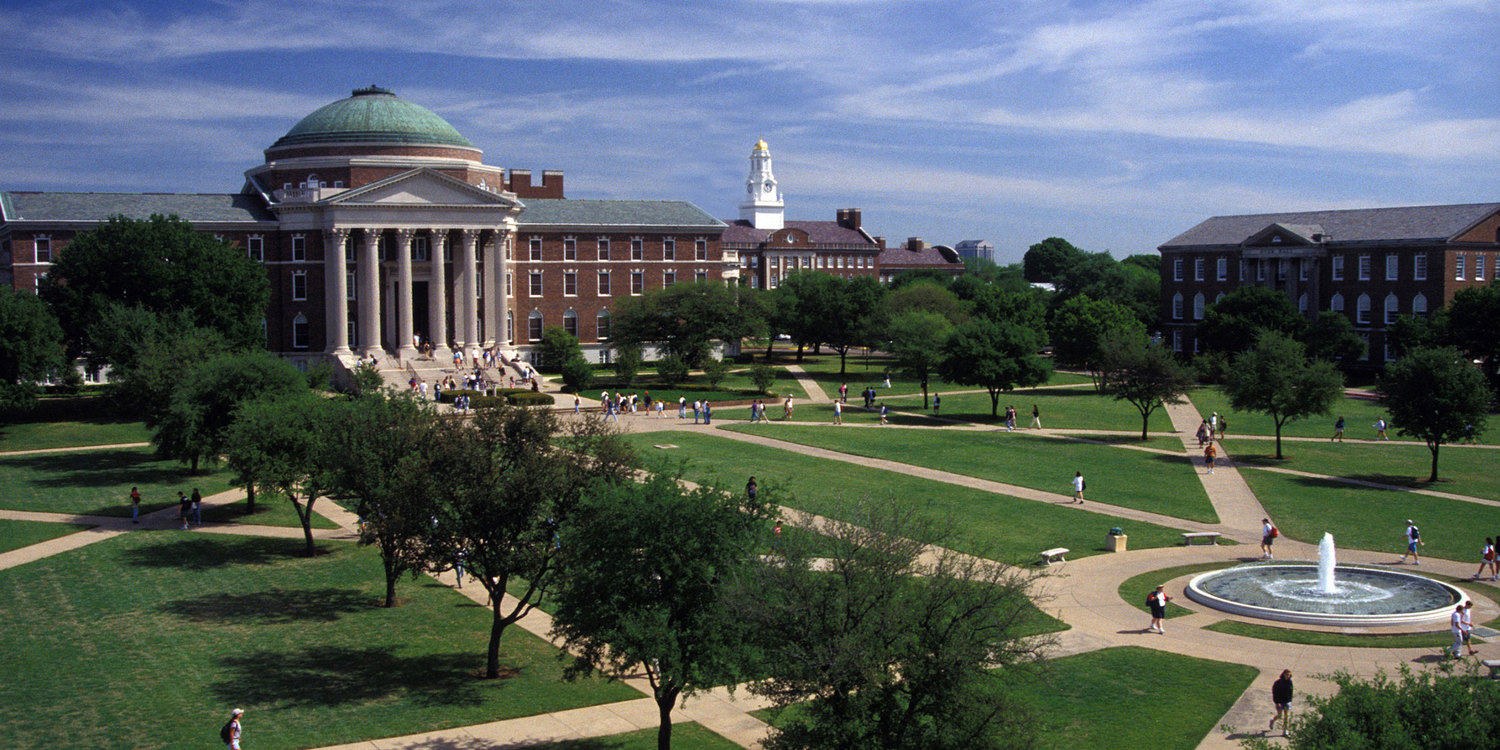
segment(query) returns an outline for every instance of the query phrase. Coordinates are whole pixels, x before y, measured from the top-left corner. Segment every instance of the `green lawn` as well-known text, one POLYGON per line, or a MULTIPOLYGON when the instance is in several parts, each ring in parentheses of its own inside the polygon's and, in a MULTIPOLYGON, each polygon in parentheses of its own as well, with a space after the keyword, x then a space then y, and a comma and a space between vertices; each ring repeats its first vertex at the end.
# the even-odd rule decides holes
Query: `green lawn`
POLYGON ((151 440, 152 432, 141 422, 123 418, 99 417, 98 418, 63 421, 24 421, 0 425, 0 451, 18 451, 143 442, 151 440))
MULTIPOLYGON (((657 746, 657 729, 646 729, 633 732, 592 739, 576 740, 533 746, 539 750, 655 750, 657 746)), ((674 723, 671 737, 672 747, 678 750, 735 750, 740 746, 692 722, 674 723)))
POLYGON ((209 469, 206 473, 194 475, 179 461, 155 459, 152 447, 137 448, 0 457, 0 486, 6 489, 0 496, 0 508, 7 509, 126 517, 130 516, 129 493, 132 486, 138 486, 143 497, 142 514, 175 505, 178 490, 189 493, 196 486, 206 497, 229 488, 230 471, 209 469))
POLYGON ((855 502, 894 499, 913 504, 935 520, 952 520, 961 531, 961 543, 955 546, 964 552, 989 553, 999 560, 1032 563, 1038 551, 1055 546, 1070 547, 1075 558, 1103 552, 1105 537, 1110 527, 1125 527, 1135 548, 1163 547, 1181 543, 1181 530, 1135 522, 1079 508, 1025 500, 860 466, 846 462, 814 458, 786 451, 698 433, 672 431, 625 436, 646 455, 671 462, 686 462, 686 478, 697 480, 720 477, 731 487, 742 487, 747 476, 755 475, 762 491, 776 492, 777 503, 841 519, 855 502), (676 449, 656 450, 654 444, 676 444, 676 449))
MULTIPOLYGON (((861 350, 850 351, 845 374, 839 374, 839 358, 836 352, 819 355, 806 354, 801 364, 795 361, 795 349, 785 350, 778 348, 778 356, 773 362, 777 364, 799 364, 832 398, 841 383, 848 383, 850 400, 858 402, 858 393, 867 386, 874 386, 882 397, 892 394, 921 394, 920 380, 901 375, 893 358, 877 354, 866 357, 861 350), (883 379, 888 371, 891 375, 891 389, 885 389, 883 379)), ((1049 371, 1047 385, 1065 385, 1091 382, 1087 376, 1051 371, 1051 360, 1043 360, 1049 371)), ((968 387, 946 383, 934 373, 929 382, 929 389, 950 390, 968 387)), ((745 349, 760 355, 765 351, 761 349, 745 349)))
MULTIPOLYGON (((661 383, 653 366, 645 366, 628 388, 620 387, 611 369, 601 365, 590 385, 581 395, 597 399, 601 391, 649 394, 655 399, 665 400, 674 416, 678 397, 686 397, 689 406, 693 400, 736 401, 770 397, 757 391, 749 376, 749 366, 734 366, 727 377, 714 389, 701 374, 692 375, 682 384, 671 386, 661 383)), ((789 391, 796 399, 804 401, 809 397, 794 375, 784 369, 777 368, 777 378, 769 392, 783 398, 789 391)), ((557 405, 571 406, 571 395, 558 395, 557 405)))
MULTIPOLYGON (((214 508, 204 508, 203 517, 205 522, 229 522, 268 526, 301 527, 301 522, 290 502, 283 496, 275 494, 258 494, 254 514, 247 513, 247 504, 245 500, 214 508)), ((337 524, 314 512, 311 525, 315 529, 334 529, 339 528, 337 524)), ((335 502, 327 498, 320 498, 314 505, 315 509, 326 504, 331 508, 335 502)))
POLYGON ((596 681, 562 683, 556 649, 517 628, 508 628, 502 647, 507 679, 480 680, 490 617, 488 611, 429 579, 400 582, 401 608, 382 609, 383 577, 376 552, 346 544, 325 545, 329 553, 311 559, 298 556, 302 541, 140 531, 0 573, 0 652, 7 654, 0 678, 0 748, 109 747, 171 748, 208 746, 233 706, 246 708, 246 745, 257 748, 305 748, 446 728, 640 697, 627 686, 596 681))
MULTIPOLYGON (((1123 600, 1148 615, 1150 611, 1146 603, 1146 596, 1158 585, 1162 585, 1172 579, 1182 576, 1233 567, 1237 563, 1213 562, 1164 568, 1135 576, 1121 583, 1118 589, 1119 595, 1123 600)), ((1167 619, 1193 614, 1193 611, 1168 601, 1165 609, 1167 619)))
MULTIPOLYGON (((950 419, 996 425, 1002 420, 1006 406, 1014 406, 1017 411, 1017 428, 1024 431, 1031 423, 1032 405, 1039 407, 1043 428, 1068 430, 1089 429, 1130 431, 1139 436, 1141 420, 1138 410, 1127 402, 1096 393, 1092 388, 1045 388, 1012 391, 1000 395, 998 417, 991 417, 992 404, 988 392, 943 394, 939 415, 950 419)), ((1172 425, 1164 410, 1158 409, 1151 415, 1150 430, 1155 433, 1171 432, 1172 425)), ((921 396, 885 399, 892 409, 921 410, 921 396)))
POLYGON ((1283 442, 1283 460, 1274 459, 1274 444, 1270 441, 1229 439, 1224 443, 1239 464, 1294 469, 1403 487, 1422 489, 1500 500, 1500 484, 1495 481, 1494 468, 1500 460, 1500 452, 1492 449, 1460 446, 1444 446, 1439 453, 1439 484, 1425 482, 1430 473, 1431 453, 1424 444, 1379 443, 1354 445, 1323 442, 1283 442))
MULTIPOLYGON (((1376 434, 1373 425, 1377 418, 1384 417, 1390 422, 1390 416, 1378 400, 1360 398, 1341 398, 1328 416, 1315 416, 1289 422, 1283 428, 1283 437, 1314 437, 1326 440, 1333 435, 1336 419, 1342 415, 1346 420, 1345 439, 1374 439, 1376 434)), ((1274 423, 1268 415, 1252 412, 1235 412, 1230 408, 1228 399, 1220 387, 1202 387, 1190 394, 1190 398, 1200 414, 1206 418, 1215 411, 1227 416, 1229 428, 1226 437, 1238 435, 1275 435, 1274 423)), ((1387 435, 1395 442, 1406 440, 1421 443, 1410 438, 1401 438, 1392 422, 1387 435)), ((1496 431, 1492 429, 1488 438, 1480 437, 1483 443, 1496 444, 1496 431)))
POLYGON ((1471 502, 1426 496, 1397 490, 1383 490, 1359 487, 1335 480, 1292 476, 1250 469, 1240 472, 1284 536, 1315 544, 1325 532, 1332 532, 1339 547, 1389 551, 1393 563, 1405 551, 1404 534, 1407 519, 1415 520, 1422 531, 1421 555, 1477 563, 1484 538, 1500 531, 1500 510, 1471 502))
POLYGON ((5 552, 29 546, 41 542, 75 533, 89 527, 68 524, 10 520, 0 520, 0 552, 5 552))
POLYGON ((1208 523, 1218 523, 1218 518, 1188 458, 1126 450, 1051 437, 1008 433, 899 429, 838 429, 830 426, 774 425, 734 425, 723 428, 856 455, 901 462, 1068 496, 1075 471, 1083 471, 1090 488, 1084 493, 1087 499, 1208 523))
MULTIPOLYGON (((1258 639, 1306 645, 1352 648, 1440 648, 1453 645, 1453 637, 1448 631, 1381 635, 1356 635, 1284 628, 1230 620, 1223 620, 1206 626, 1205 630, 1258 639)), ((1475 638, 1475 644, 1484 643, 1483 639, 1475 638)))

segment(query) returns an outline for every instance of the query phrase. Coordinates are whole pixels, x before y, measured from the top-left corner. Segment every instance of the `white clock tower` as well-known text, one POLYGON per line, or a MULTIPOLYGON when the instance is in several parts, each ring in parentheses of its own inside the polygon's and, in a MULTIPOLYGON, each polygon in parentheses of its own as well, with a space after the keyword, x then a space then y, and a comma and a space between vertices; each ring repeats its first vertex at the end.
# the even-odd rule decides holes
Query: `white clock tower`
POLYGON ((784 202, 773 174, 771 158, 766 142, 762 139, 756 143, 750 157, 750 168, 746 183, 746 192, 739 206, 741 219, 750 222, 752 226, 758 229, 778 230, 784 228, 784 202))

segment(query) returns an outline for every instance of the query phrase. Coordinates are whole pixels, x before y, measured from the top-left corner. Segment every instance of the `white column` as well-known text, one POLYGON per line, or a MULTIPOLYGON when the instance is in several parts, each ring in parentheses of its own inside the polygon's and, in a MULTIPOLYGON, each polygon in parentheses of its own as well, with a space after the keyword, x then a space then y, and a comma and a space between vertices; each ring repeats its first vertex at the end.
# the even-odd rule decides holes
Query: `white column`
POLYGON ((379 270, 378 247, 380 230, 365 227, 357 258, 358 308, 358 328, 361 341, 360 351, 363 356, 380 353, 382 349, 380 342, 379 270))
POLYGON ((492 251, 492 261, 487 261, 487 266, 494 265, 493 278, 495 283, 486 290, 492 294, 487 304, 492 313, 489 317, 491 321, 494 341, 502 347, 510 346, 511 341, 507 331, 507 314, 509 310, 509 300, 506 293, 506 275, 511 271, 506 249, 513 240, 514 234, 510 229, 496 230, 492 251))
POLYGON ((345 255, 345 243, 351 231, 347 228, 337 227, 323 230, 324 258, 325 331, 326 352, 332 355, 353 355, 348 343, 347 326, 347 285, 345 255))
POLYGON ((417 350, 413 342, 413 318, 412 245, 415 234, 415 229, 397 229, 395 247, 398 273, 396 294, 397 300, 396 316, 397 320, 397 356, 404 361, 414 360, 417 356, 417 350))
POLYGON ((444 270, 444 239, 447 234, 447 229, 432 229, 429 244, 429 253, 431 265, 431 280, 429 284, 429 332, 434 344, 434 357, 441 361, 445 361, 452 356, 447 335, 446 288, 447 281, 444 270))
POLYGON ((455 291, 458 296, 455 306, 455 335, 458 340, 456 344, 465 351, 467 357, 469 348, 478 344, 477 283, 476 245, 479 234, 478 230, 466 229, 461 232, 460 254, 455 264, 455 291))
POLYGON ((482 346, 487 349, 497 344, 496 325, 496 270, 498 266, 497 255, 501 254, 503 239, 499 233, 491 233, 489 239, 481 244, 480 260, 483 270, 480 282, 483 296, 483 323, 481 332, 482 346))

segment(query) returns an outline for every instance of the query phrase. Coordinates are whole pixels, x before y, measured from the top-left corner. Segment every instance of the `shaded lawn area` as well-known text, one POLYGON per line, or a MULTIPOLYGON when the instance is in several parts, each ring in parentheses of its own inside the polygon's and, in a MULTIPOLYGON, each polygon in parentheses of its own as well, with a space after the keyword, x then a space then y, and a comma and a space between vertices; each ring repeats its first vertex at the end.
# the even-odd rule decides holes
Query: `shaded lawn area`
POLYGON ((0 451, 18 451, 143 442, 149 441, 153 433, 144 423, 129 418, 101 416, 96 418, 61 421, 24 421, 8 423, 0 422, 0 451))
MULTIPOLYGON (((848 383, 850 400, 857 400, 857 394, 867 386, 874 386, 880 395, 921 393, 920 380, 902 375, 894 358, 880 354, 865 355, 861 349, 851 350, 845 375, 839 375, 839 358, 836 352, 815 355, 807 354, 801 363, 795 361, 795 347, 784 351, 778 347, 774 364, 797 364, 832 397, 841 383, 848 383), (890 372, 892 388, 884 388, 884 376, 890 372)), ((1047 385, 1063 385, 1092 382, 1087 376, 1053 371, 1051 359, 1044 359, 1043 363, 1048 370, 1047 385)), ((929 381, 929 389, 955 389, 964 387, 947 383, 934 373, 929 381)), ((760 355, 765 351, 763 346, 758 349, 744 349, 760 355)))
POLYGON ((136 532, 0 573, 0 647, 7 655, 0 681, 0 748, 107 747, 126 737, 131 747, 205 747, 235 705, 247 709, 247 735, 257 748, 304 748, 419 732, 640 697, 633 689, 597 681, 562 683, 555 648, 513 627, 502 641, 502 663, 515 671, 510 679, 481 680, 490 612, 429 579, 403 580, 398 590, 404 606, 382 609, 383 577, 375 551, 346 544, 325 544, 328 553, 311 559, 300 557, 301 540, 176 535, 169 532, 136 532))
MULTIPOLYGON (((987 392, 943 394, 939 416, 950 419, 987 424, 1001 424, 1007 404, 1017 409, 1017 431, 1028 429, 1030 422, 1033 403, 1040 409, 1042 426, 1049 429, 1076 430, 1084 429, 1115 430, 1134 432, 1138 437, 1141 427, 1141 418, 1138 410, 1127 402, 1094 392, 1091 388, 1017 390, 1000 394, 998 417, 991 417, 991 401, 987 392)), ((1171 422, 1163 409, 1157 409, 1151 416, 1149 424, 1151 433, 1172 432, 1171 422)), ((892 409, 921 410, 922 401, 920 396, 886 399, 892 409)), ((922 413, 932 414, 930 409, 922 413)))
POLYGON ((1082 470, 1089 487, 1084 498, 1206 523, 1218 523, 1217 516, 1188 457, 1129 451, 1057 438, 1008 433, 899 429, 839 429, 827 426, 772 425, 733 425, 723 428, 851 454, 899 462, 1070 496, 1074 472, 1082 470))
POLYGON ((176 505, 178 490, 189 493, 197 486, 205 497, 228 489, 231 473, 227 469, 208 467, 204 473, 191 474, 186 465, 174 460, 156 458, 152 447, 0 457, 0 505, 2 509, 130 517, 129 493, 132 486, 139 486, 142 497, 141 513, 176 505))
POLYGON ((1500 531, 1500 510, 1480 504, 1401 491, 1365 488, 1330 479, 1300 477, 1250 469, 1240 472, 1284 536, 1315 544, 1325 531, 1333 534, 1339 547, 1388 551, 1394 563, 1405 550, 1404 535, 1407 518, 1417 522, 1425 545, 1420 548, 1423 557, 1433 556, 1477 565, 1484 538, 1500 531))
POLYGON ((0 520, 0 552, 6 552, 67 535, 89 528, 88 526, 58 523, 10 520, 0 520))
MULTIPOLYGON (((657 750, 657 730, 653 728, 615 735, 534 746, 538 750, 657 750)), ((674 723, 671 738, 673 747, 682 750, 737 750, 740 746, 692 722, 674 723)))
MULTIPOLYGON (((1373 399, 1341 398, 1333 407, 1328 416, 1314 416, 1288 422, 1283 428, 1283 437, 1310 437, 1328 440, 1334 433, 1334 425, 1340 414, 1346 418, 1345 439, 1374 439, 1377 434, 1373 426, 1377 418, 1385 417, 1390 423, 1390 416, 1379 401, 1373 399)), ((1268 415, 1252 412, 1235 412, 1230 408, 1228 399, 1221 387, 1199 387, 1189 396, 1193 404, 1205 419, 1214 411, 1227 416, 1229 429, 1225 437, 1232 438, 1236 435, 1275 435, 1274 422, 1268 415)), ((1420 441, 1398 435, 1395 424, 1391 423, 1387 433, 1393 442, 1412 441, 1421 446, 1420 441)), ((1491 429, 1488 439, 1481 435, 1480 443, 1496 444, 1496 431, 1491 429)), ((1274 448, 1267 451, 1274 455, 1274 448)))
POLYGON ((1459 446, 1443 446, 1439 455, 1439 482, 1435 484, 1425 481, 1430 473, 1431 453, 1424 444, 1381 443, 1348 445, 1324 442, 1283 442, 1284 460, 1274 459, 1274 445, 1271 441, 1229 439, 1224 442, 1236 462, 1243 465, 1293 469, 1415 489, 1423 489, 1500 500, 1500 484, 1495 481, 1494 468, 1500 461, 1500 450, 1459 446))
MULTIPOLYGON (((668 404, 664 411, 670 410, 675 418, 677 398, 685 397, 690 407, 693 400, 736 401, 771 397, 759 392, 751 380, 749 366, 734 365, 716 389, 712 387, 701 373, 692 374, 684 383, 668 386, 660 381, 653 364, 646 364, 628 388, 619 386, 612 369, 607 366, 597 370, 589 388, 583 390, 581 395, 597 399, 600 390, 618 391, 641 394, 650 393, 653 399, 666 400, 668 404)), ((776 379, 769 392, 783 398, 789 391, 798 400, 805 400, 809 397, 794 375, 782 368, 776 368, 776 379)), ((557 397, 557 405, 571 407, 572 394, 562 394, 557 397)))
POLYGON ((1174 435, 1168 434, 1151 435, 1146 441, 1140 440, 1138 432, 1134 434, 1080 434, 1072 436, 1077 439, 1118 446, 1142 447, 1178 453, 1185 453, 1186 449, 1180 439, 1174 435))
MULTIPOLYGON (((253 514, 247 511, 247 501, 243 499, 228 505, 203 509, 204 522, 220 522, 300 528, 301 522, 290 502, 283 495, 258 493, 253 514)), ((317 513, 316 509, 326 504, 335 506, 336 502, 328 498, 319 498, 315 504, 311 527, 315 529, 338 529, 339 525, 317 513)))
POLYGON ((690 432, 662 432, 625 436, 645 457, 685 464, 685 478, 699 482, 720 477, 729 488, 741 488, 750 474, 756 476, 761 492, 774 491, 777 503, 837 519, 847 518, 852 505, 863 500, 897 500, 914 505, 928 517, 939 522, 950 520, 959 528, 958 551, 988 555, 994 559, 1031 565, 1040 550, 1058 546, 1069 547, 1074 558, 1105 552, 1105 536, 1111 527, 1122 526, 1129 532, 1133 548, 1163 547, 1181 543, 1180 530, 1127 520, 1075 507, 1035 502, 838 461, 810 457, 783 450, 690 432), (653 444, 674 444, 680 447, 669 450, 653 449, 653 444))

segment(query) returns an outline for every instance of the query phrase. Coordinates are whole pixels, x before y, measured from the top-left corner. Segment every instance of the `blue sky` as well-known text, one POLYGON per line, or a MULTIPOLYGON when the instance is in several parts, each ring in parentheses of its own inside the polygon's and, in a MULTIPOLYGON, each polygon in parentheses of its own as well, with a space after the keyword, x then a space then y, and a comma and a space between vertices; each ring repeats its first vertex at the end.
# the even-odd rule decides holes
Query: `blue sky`
POLYGON ((722 218, 734 218, 751 145, 761 136, 770 143, 789 218, 830 220, 839 207, 860 207, 868 230, 894 243, 915 235, 935 244, 988 237, 1006 260, 1017 260, 1028 245, 1053 235, 1118 256, 1148 251, 1210 215, 1288 210, 1500 201, 1500 3, 1495 0, 1170 0, 1158 2, 926 2, 910 0, 613 1, 253 0, 246 2, 3 2, 0 24, 0 189, 233 192, 264 149, 308 112, 376 83, 445 117, 501 167, 565 170, 569 197, 686 199, 722 218))

